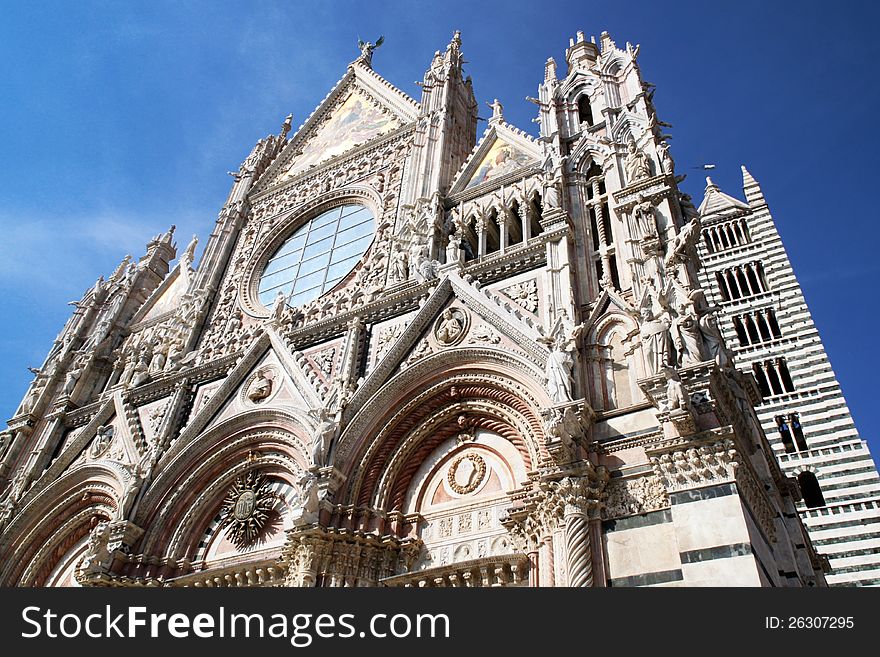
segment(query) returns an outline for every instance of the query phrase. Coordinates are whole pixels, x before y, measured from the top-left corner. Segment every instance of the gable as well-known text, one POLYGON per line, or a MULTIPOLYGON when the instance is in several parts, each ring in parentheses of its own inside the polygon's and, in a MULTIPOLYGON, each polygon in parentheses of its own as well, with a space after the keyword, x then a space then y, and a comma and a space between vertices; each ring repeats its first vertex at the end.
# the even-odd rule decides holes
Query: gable
POLYGON ((155 298, 148 301, 139 313, 138 321, 147 321, 156 318, 177 308, 183 295, 188 290, 188 277, 180 275, 180 266, 171 272, 155 294, 155 298))
POLYGON ((403 125, 395 115, 381 107, 357 88, 351 88, 344 100, 331 113, 328 118, 311 133, 305 136, 299 153, 285 172, 287 178, 391 131, 403 125))
POLYGON ((495 179, 519 169, 536 163, 536 160, 524 151, 502 139, 496 139, 475 170, 465 187, 467 189, 495 179))

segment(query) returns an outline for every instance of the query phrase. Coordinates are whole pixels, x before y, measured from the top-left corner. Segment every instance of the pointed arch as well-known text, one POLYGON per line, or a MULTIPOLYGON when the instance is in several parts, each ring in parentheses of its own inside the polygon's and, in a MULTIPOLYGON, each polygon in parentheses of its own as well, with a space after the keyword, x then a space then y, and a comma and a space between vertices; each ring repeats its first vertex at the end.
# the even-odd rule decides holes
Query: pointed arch
POLYGON ((183 448, 160 462, 156 469, 157 474, 136 511, 136 524, 149 528, 142 540, 142 553, 179 560, 193 558, 208 526, 215 517, 228 489, 238 477, 255 470, 275 481, 285 483, 299 490, 300 480, 311 465, 311 434, 315 427, 315 421, 303 412, 292 409, 262 409, 241 414, 211 428, 191 441, 183 448))
POLYGON ((128 473, 117 464, 105 461, 89 463, 75 467, 41 491, 25 505, 4 532, 5 539, 0 549, 4 556, 4 562, 0 567, 0 586, 42 586, 54 568, 89 532, 98 521, 110 521, 116 517, 128 473))
POLYGON ((523 358, 500 349, 466 347, 446 350, 423 359, 394 376, 361 408, 340 437, 334 458, 342 466, 347 485, 337 498, 339 504, 363 506, 386 512, 401 510, 411 479, 424 460, 438 445, 463 431, 462 425, 470 431, 485 430, 501 436, 518 451, 528 469, 535 469, 547 456, 539 410, 553 404, 543 387, 541 375, 523 358))

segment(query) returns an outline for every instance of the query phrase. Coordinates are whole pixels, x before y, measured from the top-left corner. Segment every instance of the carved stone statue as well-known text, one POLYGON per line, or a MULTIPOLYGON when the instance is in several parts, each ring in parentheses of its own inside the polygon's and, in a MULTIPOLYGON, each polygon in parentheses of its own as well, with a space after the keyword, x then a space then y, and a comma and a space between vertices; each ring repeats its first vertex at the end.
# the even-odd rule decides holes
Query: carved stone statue
POLYGON ((149 368, 149 372, 162 372, 166 366, 167 357, 164 344, 158 338, 154 344, 152 357, 150 361, 149 368))
POLYGON ((193 263, 195 255, 195 250, 198 243, 198 237, 194 235, 180 259, 182 269, 190 268, 193 263))
POLYGON ((543 206, 548 209, 560 207, 560 201, 557 174, 553 171, 545 171, 543 175, 543 206))
POLYGON ((419 255, 415 264, 416 270, 416 277, 421 282, 436 279, 438 275, 438 265, 437 261, 429 259, 422 251, 419 255))
POLYGON ((570 352, 557 342, 553 342, 550 346, 550 350, 545 369, 545 381, 548 393, 553 401, 557 403, 572 401, 573 373, 574 358, 570 352))
POLYGON ((688 262, 690 262, 695 266, 699 266, 699 257, 696 249, 696 245, 700 237, 701 225, 699 218, 694 218, 685 225, 671 243, 669 247, 666 263, 667 267, 688 262))
POLYGON ((670 365, 672 350, 669 321, 663 316, 655 316, 653 309, 648 306, 643 306, 640 311, 641 315, 640 334, 648 377, 661 373, 664 366, 670 365))
POLYGON ((727 368, 732 362, 732 356, 717 325, 715 314, 720 308, 716 307, 709 307, 703 290, 698 289, 691 292, 689 297, 693 305, 694 311, 698 317, 698 322, 707 357, 715 361, 720 368, 727 368))
POLYGON ((487 104, 492 110, 492 114, 491 121, 499 121, 503 120, 503 106, 496 97, 493 102, 487 104))
POLYGON ((90 448, 89 453, 92 458, 97 458, 104 454, 109 447, 114 435, 115 430, 113 425, 106 425, 99 428, 90 448))
MULTIPOLYGON (((652 200, 641 200, 633 207, 633 216, 641 233, 642 237, 657 237, 658 233, 656 210, 652 200)), ((640 199, 645 198, 640 195, 640 199)))
POLYGON ((151 360, 152 352, 149 346, 144 346, 141 350, 137 363, 134 367, 132 376, 130 382, 133 387, 137 387, 148 381, 150 377, 149 370, 149 364, 151 360))
POLYGON ((325 408, 321 408, 318 415, 319 423, 316 429, 313 437, 312 452, 312 459, 315 466, 322 467, 328 465, 327 461, 332 440, 335 434, 337 427, 336 421, 330 417, 330 412, 325 408))
POLYGON ((167 358, 165 366, 165 371, 175 371, 180 367, 184 346, 183 339, 180 337, 174 337, 169 341, 167 358))
POLYGON ((69 396, 75 389, 76 385, 83 373, 82 364, 78 363, 66 374, 65 382, 62 391, 62 395, 69 396))
POLYGON ((408 272, 408 256, 405 250, 397 243, 395 243, 392 253, 390 265, 390 272, 389 276, 390 282, 395 283, 403 281, 407 278, 408 272))
POLYGON ((651 171, 648 157, 641 151, 637 147, 635 141, 631 139, 628 145, 628 154, 624 163, 628 183, 630 184, 643 179, 651 177, 651 171))
POLYGON ((554 323, 549 335, 538 340, 547 345, 550 352, 545 366, 545 385, 549 395, 557 403, 563 403, 573 400, 573 370, 577 348, 577 339, 583 329, 583 324, 574 325, 567 313, 563 308, 554 323))
POLYGON ((674 162, 669 152, 669 148, 668 144, 664 139, 657 147, 657 151, 661 169, 665 174, 673 174, 674 170, 674 162))
POLYGON ((690 410, 690 401, 681 381, 679 374, 674 368, 667 366, 663 368, 663 373, 667 380, 667 395, 666 410, 671 411, 678 410, 682 410, 686 411, 690 410))
POLYGON ((274 301, 273 305, 271 321, 276 324, 280 324, 283 319, 284 312, 287 307, 287 298, 283 291, 279 290, 274 301))
POLYGON ((372 65, 372 56, 375 49, 381 46, 384 41, 384 36, 380 36, 375 43, 367 41, 366 42, 359 39, 358 44, 361 54, 355 61, 361 63, 370 68, 372 65))
POLYGON ((679 304, 678 315, 672 320, 672 336, 678 357, 678 361, 681 366, 691 366, 703 361, 706 357, 701 329, 699 323, 699 318, 692 302, 688 299, 679 304))
POLYGON ((100 521, 92 531, 89 537, 86 552, 79 566, 78 572, 83 575, 98 574, 103 572, 110 564, 110 560, 111 556, 108 548, 110 537, 110 525, 105 521, 100 521))
POLYGON ((302 514, 300 522, 304 524, 309 524, 317 522, 320 503, 318 482, 315 474, 309 471, 299 482, 302 489, 302 514))

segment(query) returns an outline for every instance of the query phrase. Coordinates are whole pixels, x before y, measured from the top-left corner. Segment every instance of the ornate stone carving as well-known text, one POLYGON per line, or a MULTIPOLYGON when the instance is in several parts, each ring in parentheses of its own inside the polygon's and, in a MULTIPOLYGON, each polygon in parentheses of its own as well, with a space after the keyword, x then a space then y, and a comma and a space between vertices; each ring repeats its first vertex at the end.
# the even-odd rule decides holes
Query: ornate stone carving
POLYGON ((640 193, 637 198, 637 202, 633 207, 632 214, 641 237, 644 239, 656 239, 658 235, 657 212, 653 199, 647 199, 640 193))
POLYGON ((86 552, 77 569, 76 576, 78 580, 90 576, 103 574, 110 567, 111 556, 108 546, 111 532, 109 522, 101 521, 94 528, 89 536, 86 552))
POLYGON ((672 365, 673 349, 670 331, 670 322, 664 315, 656 312, 649 303, 642 306, 640 310, 641 320, 639 330, 647 374, 651 376, 661 373, 665 366, 672 365))
POLYGON ((701 223, 698 217, 688 222, 675 237, 669 246, 665 264, 667 268, 671 268, 676 265, 690 263, 697 267, 699 266, 699 257, 696 249, 696 245, 700 238, 701 232, 701 223))
POLYGON ((495 331, 490 325, 483 323, 479 323, 470 333, 468 340, 469 344, 485 344, 489 345, 494 344, 499 344, 501 340, 500 336, 495 331))
POLYGON ((669 507, 668 493, 658 476, 650 475, 645 477, 612 480, 605 489, 606 495, 603 518, 612 519, 654 511, 669 507))
POLYGON ((538 296, 537 281, 534 279, 530 279, 502 289, 502 292, 509 297, 520 306, 531 313, 536 313, 538 309, 538 296))
POLYGON ((554 324, 549 336, 544 336, 538 339, 549 347, 550 353, 547 358, 545 369, 545 383, 548 393, 553 401, 557 403, 565 403, 573 400, 572 392, 573 384, 572 372, 575 362, 575 355, 577 351, 577 340, 583 328, 583 323, 575 326, 563 312, 554 324))
POLYGON ((221 510, 220 528, 225 529, 230 540, 240 549, 248 548, 256 541, 266 526, 276 501, 272 494, 270 483, 263 474, 253 470, 237 479, 228 491, 221 510))
POLYGON ((428 339, 423 339, 406 360, 403 366, 408 366, 413 364, 425 357, 435 352, 428 339))
POLYGON ((320 467, 328 465, 328 459, 331 444, 338 428, 338 423, 327 408, 322 408, 316 413, 312 412, 312 414, 318 421, 318 425, 313 435, 312 450, 312 460, 314 465, 320 467))
POLYGON ((332 372, 336 354, 336 348, 330 348, 320 351, 312 356, 320 371, 325 377, 329 378, 332 372))
POLYGON ((714 443, 677 450, 650 457, 654 471, 668 491, 673 491, 704 486, 729 481, 733 478, 737 454, 733 441, 728 438, 714 443))
POLYGON ((384 43, 384 36, 380 36, 375 43, 368 41, 358 40, 358 45, 361 55, 354 61, 372 69, 372 56, 374 51, 384 43))
POLYGON ((657 147, 657 151, 661 169, 664 173, 670 175, 674 173, 674 162, 669 152, 669 148, 668 144, 664 139, 657 147))
POLYGON ((547 449, 557 463, 562 464, 567 463, 575 459, 577 455, 576 445, 583 439, 587 426, 584 410, 578 403, 564 406, 556 406, 541 410, 544 432, 547 449))
POLYGON ((378 336, 376 344, 376 361, 380 361, 396 341, 402 335, 407 323, 403 322, 381 329, 378 336))

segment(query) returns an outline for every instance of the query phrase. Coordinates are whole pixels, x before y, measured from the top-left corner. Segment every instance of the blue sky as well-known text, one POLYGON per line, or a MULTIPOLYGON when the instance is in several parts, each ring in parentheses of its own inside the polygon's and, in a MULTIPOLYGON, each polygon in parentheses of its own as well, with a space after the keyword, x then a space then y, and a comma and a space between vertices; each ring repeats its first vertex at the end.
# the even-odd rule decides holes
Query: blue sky
POLYGON ((294 113, 294 127, 306 118, 357 55, 357 38, 386 40, 374 57, 374 69, 417 99, 417 85, 435 50, 444 48, 455 28, 461 30, 465 56, 479 102, 501 99, 507 120, 534 134, 535 108, 523 98, 535 94, 548 55, 563 63, 567 41, 578 29, 597 36, 606 29, 619 44, 641 43, 640 64, 644 77, 658 86, 655 99, 660 118, 673 124, 672 152, 680 172, 690 174, 683 187, 699 201, 705 186, 700 164, 716 163, 713 179, 727 192, 741 197, 740 164, 744 163, 761 183, 862 436, 880 453, 880 422, 873 412, 880 364, 876 340, 880 318, 873 282, 880 278, 880 260, 874 255, 880 234, 872 180, 880 169, 874 112, 880 104, 880 78, 875 71, 880 45, 873 33, 880 12, 872 2, 734 2, 416 2, 328 1, 320 2, 28 2, 0 4, 0 304, 0 414, 12 415, 31 377, 26 366, 38 366, 72 308, 67 306, 101 275, 107 276, 127 252, 139 257, 147 240, 174 223, 182 247, 195 232, 205 241, 231 184, 227 170, 236 170, 256 140, 277 131, 285 115, 294 113))

